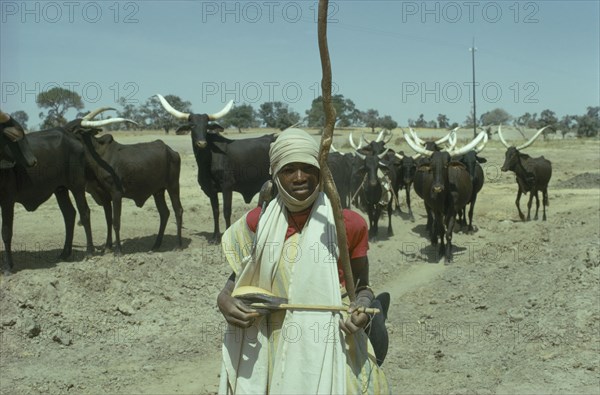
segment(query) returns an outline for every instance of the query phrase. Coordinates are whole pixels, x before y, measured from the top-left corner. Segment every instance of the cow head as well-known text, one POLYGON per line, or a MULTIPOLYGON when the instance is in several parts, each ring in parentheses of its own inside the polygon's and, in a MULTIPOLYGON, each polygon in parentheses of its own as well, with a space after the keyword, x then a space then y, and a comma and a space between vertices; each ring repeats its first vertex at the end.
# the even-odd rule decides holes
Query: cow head
POLYGON ((501 171, 505 172, 509 170, 514 170, 520 160, 521 155, 520 151, 530 146, 549 125, 542 128, 537 131, 532 138, 531 138, 525 143, 516 147, 508 144, 504 138, 501 131, 501 125, 499 125, 498 130, 498 135, 502 143, 507 149, 505 156, 505 161, 501 169, 501 171))
POLYGON ((37 165, 37 160, 30 148, 24 130, 21 125, 7 114, 1 111, 0 112, 0 158, 12 163, 16 162, 25 166, 30 167, 37 165))
POLYGON ((362 141, 359 144, 358 148, 355 146, 352 138, 352 134, 349 135, 350 140, 352 145, 358 153, 365 154, 365 155, 370 153, 374 155, 378 155, 385 151, 386 149, 385 145, 392 139, 392 133, 388 131, 388 138, 384 137, 386 130, 379 131, 380 132, 375 140, 368 140, 364 135, 360 136, 362 141), (366 145, 362 146, 363 141, 366 145))
POLYGON ((402 152, 395 154, 399 161, 399 176, 401 181, 401 185, 403 185, 408 188, 413 181, 417 169, 417 165, 416 158, 406 155, 402 152))
MULTIPOLYGON (((410 133, 410 137, 411 135, 413 141, 419 144, 429 151, 438 151, 442 149, 441 145, 449 141, 451 137, 457 133, 458 127, 449 132, 446 136, 434 141, 428 141, 422 140, 412 128, 413 127, 409 127, 410 133)), ((403 130, 403 132, 406 137, 406 134, 403 130)))
POLYGON ((224 128, 217 124, 212 122, 224 116, 230 111, 233 106, 233 100, 229 101, 225 107, 219 112, 212 114, 205 114, 183 113, 173 108, 162 95, 158 94, 156 96, 158 97, 164 109, 178 119, 186 121, 188 123, 180 127, 176 131, 191 130, 193 148, 204 149, 207 145, 207 133, 217 133, 224 128))
POLYGON ((469 172, 470 177, 472 182, 475 177, 476 173, 476 167, 478 163, 485 163, 488 161, 484 158, 477 155, 484 149, 484 148, 487 143, 488 139, 488 135, 485 131, 481 131, 478 135, 474 141, 481 141, 481 143, 472 147, 473 148, 467 151, 464 147, 452 150, 451 154, 454 160, 461 162, 466 167, 469 172))

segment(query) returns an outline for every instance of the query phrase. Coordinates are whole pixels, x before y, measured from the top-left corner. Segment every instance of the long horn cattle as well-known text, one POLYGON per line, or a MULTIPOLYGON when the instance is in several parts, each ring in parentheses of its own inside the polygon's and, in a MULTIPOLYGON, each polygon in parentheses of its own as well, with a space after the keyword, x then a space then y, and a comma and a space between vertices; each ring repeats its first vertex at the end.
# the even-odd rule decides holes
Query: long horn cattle
MULTIPOLYGON (((428 169, 430 161, 430 156, 433 152, 440 151, 447 151, 453 149, 457 141, 455 135, 457 128, 451 131, 444 137, 436 141, 426 141, 419 139, 414 130, 410 127, 410 135, 403 130, 403 136, 409 145, 417 154, 413 158, 416 168, 413 179, 413 186, 416 194, 423 200, 425 191, 422 189, 424 184, 424 177, 429 173, 426 171, 419 171, 419 169, 424 170, 428 169), (445 143, 446 147, 442 148, 440 145, 445 143), (421 142, 416 143, 415 138, 421 142), (424 149, 427 153, 423 154, 424 149)), ((429 208, 426 204, 425 207, 427 216, 426 231, 431 232, 433 224, 433 216, 429 208)))
POLYGON ((37 160, 31 150, 23 128, 19 123, 7 114, 0 110, 0 168, 6 168, 14 166, 15 162, 23 166, 30 167, 37 165, 37 160))
POLYGON ((378 232, 378 221, 381 215, 383 207, 387 205, 388 221, 388 236, 394 235, 391 222, 393 198, 390 191, 395 179, 395 169, 380 160, 386 155, 386 152, 376 155, 369 153, 365 155, 357 152, 357 156, 362 159, 362 164, 357 173, 357 177, 362 179, 359 191, 369 219, 369 238, 372 240, 376 239, 378 232))
POLYGON ((28 134, 27 138, 32 154, 36 158, 38 165, 34 167, 26 167, 17 163, 14 167, 6 169, 0 169, 0 206, 2 210, 2 237, 5 248, 5 259, 4 266, 5 272, 9 273, 13 266, 12 252, 11 248, 12 242, 15 203, 21 203, 27 211, 33 211, 49 199, 51 195, 55 195, 65 223, 65 241, 59 259, 66 259, 71 255, 76 213, 69 196, 69 191, 73 194, 86 236, 86 253, 89 257, 93 252, 93 246, 90 222, 90 212, 85 196, 86 176, 85 151, 82 145, 69 131, 81 123, 83 119, 77 119, 64 126, 28 134))
MULTIPOLYGON (((468 224, 467 232, 473 232, 472 219, 475 205, 479 191, 482 189, 484 182, 484 173, 480 163, 487 163, 486 159, 478 155, 484 148, 488 140, 488 136, 485 131, 481 131, 477 138, 482 143, 465 152, 465 148, 455 149, 450 152, 453 160, 457 160, 465 165, 469 173, 473 187, 471 196, 469 201, 468 224)), ((467 225, 466 217, 465 213, 466 207, 459 212, 459 223, 462 225, 467 225)))
MULTIPOLYGON (((437 245, 439 236, 440 242, 439 255, 443 254, 447 263, 452 262, 452 240, 453 230, 456 220, 456 215, 467 203, 472 193, 472 184, 466 167, 461 162, 451 161, 450 155, 447 150, 437 151, 429 151, 422 146, 414 142, 411 136, 405 134, 405 139, 412 149, 422 154, 430 157, 429 163, 424 164, 419 167, 415 179, 415 190, 420 192, 428 211, 428 219, 431 212, 433 219, 429 230, 431 245, 437 245)), ((475 140, 463 148, 470 151, 479 141, 475 140)))
POLYGON ((230 140, 212 131, 220 126, 212 122, 226 115, 234 104, 231 100, 224 109, 214 114, 203 114, 183 113, 174 109, 161 95, 157 95, 164 109, 175 117, 187 121, 187 128, 191 130, 192 143, 194 153, 198 167, 198 182, 201 188, 210 199, 214 222, 214 230, 211 243, 219 243, 221 236, 219 224, 219 206, 218 193, 223 193, 223 212, 227 228, 231 225, 232 191, 241 193, 246 203, 250 203, 252 199, 260 190, 265 181, 270 180, 269 167, 269 146, 276 138, 273 134, 251 139, 230 140))
POLYGON ((86 156, 86 164, 91 170, 87 182, 86 189, 104 210, 107 227, 107 237, 104 249, 113 249, 112 232, 114 228, 115 238, 114 254, 121 255, 120 233, 122 198, 133 199, 138 207, 142 207, 149 197, 153 196, 160 218, 160 225, 152 250, 158 250, 161 245, 167 223, 170 213, 165 200, 165 191, 168 192, 174 210, 177 227, 177 247, 182 248, 182 220, 183 210, 180 200, 179 180, 181 161, 179 154, 160 140, 151 142, 125 145, 115 141, 112 135, 106 134, 96 139, 95 135, 101 130, 97 128, 116 122, 135 122, 120 118, 97 121, 92 120, 97 114, 111 108, 102 108, 88 115, 73 132, 84 144, 86 156))
POLYGON ((416 159, 421 156, 417 153, 414 157, 407 155, 402 151, 398 153, 393 153, 397 161, 393 162, 398 164, 396 168, 396 185, 394 188, 395 193, 398 194, 400 189, 405 189, 406 198, 406 202, 410 219, 414 221, 414 216, 411 207, 410 189, 411 190, 417 168, 417 164, 416 159))
POLYGON ((543 157, 533 158, 526 154, 519 152, 530 146, 548 126, 540 129, 525 143, 517 147, 509 145, 504 138, 501 131, 501 125, 499 125, 498 131, 498 135, 502 143, 507 149, 505 156, 505 160, 501 170, 505 172, 510 170, 514 172, 516 176, 518 187, 517 197, 515 203, 518 210, 520 219, 524 221, 525 217, 520 208, 520 201, 521 195, 531 192, 528 204, 528 209, 527 220, 530 220, 530 212, 534 195, 536 199, 536 210, 534 220, 538 220, 539 202, 539 198, 538 191, 542 191, 543 199, 543 220, 546 221, 546 208, 549 204, 547 188, 552 174, 552 167, 551 162, 543 157))

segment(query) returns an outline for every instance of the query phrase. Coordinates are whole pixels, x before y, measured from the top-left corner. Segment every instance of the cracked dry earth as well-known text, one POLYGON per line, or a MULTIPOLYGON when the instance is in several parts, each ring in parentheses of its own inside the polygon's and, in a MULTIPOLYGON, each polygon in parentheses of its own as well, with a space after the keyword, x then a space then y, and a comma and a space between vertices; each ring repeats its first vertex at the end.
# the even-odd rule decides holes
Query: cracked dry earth
MULTIPOLYGON (((415 195, 413 201, 414 223, 404 214, 393 215, 394 236, 386 236, 385 218, 380 220, 380 239, 370 245, 371 280, 375 291, 389 291, 392 296, 389 321, 390 347, 384 366, 393 393, 427 394, 600 393, 600 286, 599 282, 600 146, 598 140, 537 141, 526 151, 533 156, 543 155, 553 163, 553 175, 549 188, 548 221, 520 222, 514 203, 517 188, 513 173, 500 173, 505 148, 493 139, 484 150, 486 182, 476 204, 473 234, 458 232, 454 235, 454 264, 439 262, 425 235, 425 210, 415 195)), ((124 144, 161 138, 182 154, 181 197, 184 208, 184 250, 175 252, 175 221, 171 215, 161 252, 149 253, 159 221, 152 199, 142 208, 124 200, 122 222, 123 255, 118 259, 109 253, 84 259, 85 242, 82 227, 75 228, 75 255, 67 262, 56 261, 65 237, 60 212, 53 198, 31 214, 17 205, 14 234, 14 275, 0 277, 0 394, 108 394, 203 394, 216 392, 219 380, 221 335, 225 325, 214 300, 230 272, 219 247, 206 243, 213 229, 209 199, 199 190, 189 136, 168 136, 158 133, 114 132, 115 138, 124 144)), ((105 227, 102 209, 88 198, 92 213, 92 224, 97 248, 104 241, 105 227)), ((238 218, 255 204, 245 205, 240 195, 234 194, 234 218, 238 218)), ((335 146, 347 151, 347 131, 336 131, 335 146)), ((400 138, 390 146, 410 152, 400 138)), ((527 196, 520 203, 526 208, 527 196)))

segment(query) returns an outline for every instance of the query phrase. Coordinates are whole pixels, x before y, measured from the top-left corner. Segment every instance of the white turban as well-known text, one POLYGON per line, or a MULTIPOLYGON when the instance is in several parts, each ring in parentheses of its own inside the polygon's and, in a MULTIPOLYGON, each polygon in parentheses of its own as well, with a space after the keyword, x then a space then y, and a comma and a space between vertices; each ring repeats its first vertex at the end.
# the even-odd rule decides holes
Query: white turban
POLYGON ((270 173, 287 208, 292 212, 296 212, 301 211, 309 207, 314 201, 318 195, 319 188, 317 187, 310 197, 303 201, 299 201, 288 194, 280 184, 277 175, 280 170, 287 164, 296 162, 309 164, 321 169, 318 161, 319 145, 312 136, 303 130, 292 128, 284 130, 271 145, 269 154, 270 158, 270 173))

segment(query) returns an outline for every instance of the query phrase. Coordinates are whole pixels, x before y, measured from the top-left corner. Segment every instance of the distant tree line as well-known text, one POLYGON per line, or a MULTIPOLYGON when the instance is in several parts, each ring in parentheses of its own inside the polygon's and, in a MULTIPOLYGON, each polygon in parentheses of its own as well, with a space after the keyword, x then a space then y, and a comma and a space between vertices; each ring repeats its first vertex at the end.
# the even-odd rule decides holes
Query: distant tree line
MULTIPOLYGON (((218 121, 224 128, 235 128, 241 133, 243 129, 264 127, 282 130, 293 125, 300 124, 318 129, 323 126, 325 120, 321 96, 312 101, 310 108, 306 110, 304 118, 285 103, 278 101, 261 103, 257 110, 248 104, 238 104, 223 118, 218 121)), ((549 109, 543 111, 539 114, 527 112, 520 116, 514 117, 500 107, 480 115, 475 124, 480 127, 512 123, 516 127, 521 127, 538 129, 549 125, 549 131, 561 132, 563 136, 569 132, 581 137, 589 137, 598 136, 600 129, 600 107, 588 107, 584 115, 566 115, 560 119, 549 109)), ((119 99, 120 110, 115 114, 103 113, 95 119, 112 116, 124 117, 135 121, 139 126, 128 124, 121 124, 114 127, 150 130, 160 129, 167 133, 181 126, 181 122, 173 117, 164 110, 156 96, 152 96, 143 103, 136 106, 130 103, 124 98, 119 99)), ((88 113, 79 111, 84 108, 82 98, 76 93, 60 87, 55 87, 38 95, 36 99, 38 107, 48 111, 39 113, 42 129, 66 124, 65 113, 70 109, 78 110, 78 117, 88 113)), ((388 115, 380 116, 377 109, 358 110, 351 99, 338 94, 331 97, 336 113, 336 127, 369 127, 373 133, 380 128, 391 130, 397 128, 399 124, 388 115)), ((460 126, 467 128, 474 126, 472 111, 462 124, 451 122, 445 114, 440 114, 433 120, 426 120, 421 113, 416 119, 408 118, 408 125, 412 127, 450 129, 460 126)), ((172 106, 182 112, 192 112, 191 103, 173 94, 164 96, 172 106)), ((26 128, 30 117, 23 111, 17 111, 10 114, 26 128)))

